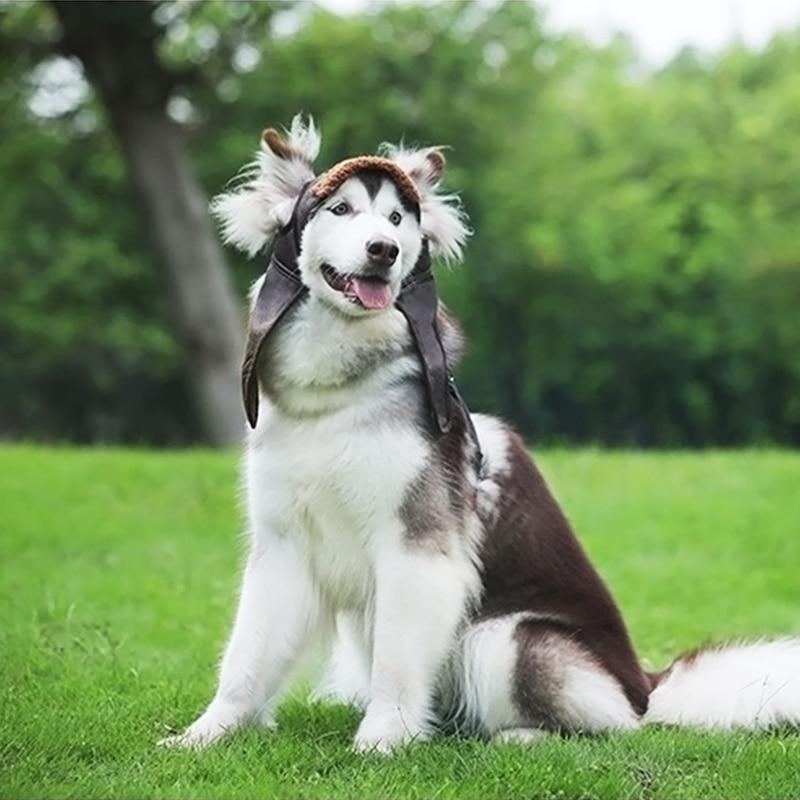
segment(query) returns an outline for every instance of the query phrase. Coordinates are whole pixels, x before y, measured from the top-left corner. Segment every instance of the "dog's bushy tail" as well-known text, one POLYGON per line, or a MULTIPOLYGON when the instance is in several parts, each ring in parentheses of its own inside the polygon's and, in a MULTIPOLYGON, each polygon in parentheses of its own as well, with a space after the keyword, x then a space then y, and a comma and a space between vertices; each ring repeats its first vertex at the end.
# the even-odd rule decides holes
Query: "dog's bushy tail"
POLYGON ((800 638, 786 638, 772 641, 745 642, 702 648, 680 657, 663 673, 652 677, 655 687, 651 694, 645 722, 720 730, 744 729, 755 730, 781 725, 800 726, 800 638))

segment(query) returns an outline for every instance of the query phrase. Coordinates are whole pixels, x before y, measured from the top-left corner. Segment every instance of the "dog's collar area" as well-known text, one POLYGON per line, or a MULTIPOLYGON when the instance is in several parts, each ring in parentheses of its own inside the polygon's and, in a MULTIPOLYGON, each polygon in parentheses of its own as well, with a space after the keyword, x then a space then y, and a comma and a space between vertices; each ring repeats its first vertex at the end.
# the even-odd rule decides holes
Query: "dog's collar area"
MULTIPOLYGON (((320 177, 306 184, 295 205, 290 221, 275 239, 263 282, 251 314, 242 369, 242 386, 244 406, 249 424, 254 428, 258 419, 259 397, 257 370, 258 357, 269 334, 286 314, 308 291, 301 279, 298 263, 302 233, 308 222, 327 196, 359 169, 381 168, 397 182, 394 171, 399 169, 393 162, 375 157, 362 157, 342 162, 320 177), (390 164, 395 169, 391 172, 384 164, 390 164)), ((413 270, 403 283, 395 305, 407 319, 422 365, 425 384, 434 424, 439 435, 451 430, 456 407, 463 414, 468 432, 476 449, 476 468, 480 474, 483 467, 483 459, 478 438, 468 410, 449 371, 445 350, 438 330, 437 319, 439 300, 432 268, 428 243, 426 239, 413 270)), ((419 206, 415 187, 413 197, 398 187, 419 206)), ((400 170, 401 174, 414 186, 410 178, 400 170)))

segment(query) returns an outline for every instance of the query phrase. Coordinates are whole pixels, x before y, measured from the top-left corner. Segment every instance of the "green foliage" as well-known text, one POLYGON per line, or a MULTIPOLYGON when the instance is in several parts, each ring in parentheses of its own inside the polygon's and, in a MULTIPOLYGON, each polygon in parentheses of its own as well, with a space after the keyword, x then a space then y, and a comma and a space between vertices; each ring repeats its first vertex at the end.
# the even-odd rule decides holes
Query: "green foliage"
MULTIPOLYGON (((211 697, 218 656, 232 617, 241 560, 235 499, 238 469, 233 454, 58 450, 0 447, 0 506, 3 510, 3 554, 0 569, 2 679, 0 683, 0 797, 25 798, 404 798, 585 798, 770 800, 796 797, 800 736, 789 731, 727 735, 656 729, 599 737, 552 737, 531 749, 442 736, 391 758, 358 756, 349 750, 359 715, 348 709, 292 701, 281 709, 278 732, 248 731, 203 754, 159 750, 154 743, 169 730, 187 724, 211 697), (42 502, 41 486, 47 485, 48 502, 42 502)), ((800 515, 800 455, 768 451, 695 454, 600 453, 588 451, 544 452, 538 460, 624 610, 635 642, 650 669, 663 667, 678 652, 706 640, 800 633, 797 611, 797 565, 800 560, 800 537, 788 535, 800 515)))
MULTIPOLYGON (((178 408, 185 402, 179 355, 169 327, 168 310, 152 249, 125 180, 124 166, 110 132, 100 122, 100 111, 91 99, 58 118, 37 118, 28 107, 31 96, 46 90, 28 51, 0 50, 0 141, 0 174, 5 178, 0 197, 0 435, 65 440, 186 441, 194 432, 178 408)), ((16 21, 6 16, 0 36, 16 21)), ((25 28, 36 30, 42 20, 33 18, 25 28)), ((10 15, 25 8, 12 5, 5 13, 10 15)))
MULTIPOLYGON (((180 76, 174 110, 185 122, 195 163, 210 194, 219 190, 253 152, 263 126, 287 122, 300 109, 314 114, 324 133, 321 165, 390 140, 452 144, 448 184, 461 193, 475 231, 464 266, 441 276, 444 298, 464 322, 472 346, 459 374, 470 405, 506 414, 535 439, 654 445, 701 445, 752 442, 800 443, 800 247, 796 234, 800 197, 800 36, 780 35, 758 54, 734 47, 715 59, 684 52, 657 74, 646 72, 622 39, 603 49, 543 31, 535 5, 510 2, 492 8, 466 3, 378 7, 361 15, 340 17, 304 5, 212 2, 193 4, 163 2, 155 14, 165 33, 161 54, 180 76)), ((0 393, 3 397, 0 431, 8 435, 86 440, 185 441, 195 438, 156 258, 128 191, 120 157, 91 96, 56 117, 37 116, 29 109, 41 72, 34 57, 9 53, 3 59, 0 173, 14 190, 0 195, 0 338, 0 393)), ((21 4, 0 12, 4 31, 48 29, 46 17, 21 4)), ((230 255, 241 293, 262 266, 230 255)))

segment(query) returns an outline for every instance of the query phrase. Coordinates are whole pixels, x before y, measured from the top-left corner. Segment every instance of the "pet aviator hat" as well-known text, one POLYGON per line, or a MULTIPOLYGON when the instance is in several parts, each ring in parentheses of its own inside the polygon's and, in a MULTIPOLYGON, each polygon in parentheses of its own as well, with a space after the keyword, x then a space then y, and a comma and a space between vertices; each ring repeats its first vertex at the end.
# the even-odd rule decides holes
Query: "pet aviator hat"
MULTIPOLYGON (((250 425, 255 428, 259 409, 259 393, 256 367, 259 355, 268 336, 282 318, 308 291, 300 277, 298 258, 303 230, 324 201, 348 179, 361 171, 379 171, 389 176, 420 217, 420 197, 412 178, 392 160, 376 156, 359 156, 342 161, 306 184, 296 202, 289 222, 278 234, 274 241, 264 280, 251 315, 242 370, 242 386, 245 411, 250 425)), ((461 401, 448 370, 446 356, 436 323, 438 296, 431 265, 429 247, 426 240, 415 266, 403 283, 395 305, 407 319, 423 368, 425 384, 434 423, 440 434, 448 431, 452 421, 453 404, 461 401)), ((269 129, 264 134, 265 142, 276 152, 287 145, 276 131, 269 129)))

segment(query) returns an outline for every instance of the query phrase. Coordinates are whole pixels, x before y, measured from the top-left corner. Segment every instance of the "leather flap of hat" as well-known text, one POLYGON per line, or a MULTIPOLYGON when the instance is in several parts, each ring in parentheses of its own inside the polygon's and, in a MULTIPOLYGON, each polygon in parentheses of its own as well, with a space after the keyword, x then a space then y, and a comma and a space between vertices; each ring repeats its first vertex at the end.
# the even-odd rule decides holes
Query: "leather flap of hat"
POLYGON ((411 329, 422 364, 427 391, 431 406, 435 424, 441 433, 448 432, 451 424, 451 407, 448 370, 445 351, 439 335, 436 321, 438 310, 438 295, 433 274, 428 268, 406 286, 395 303, 406 318, 411 329))
POLYGON ((245 353, 242 368, 242 387, 244 406, 249 424, 255 429, 259 410, 259 391, 257 373, 257 361, 265 340, 274 327, 292 305, 307 290, 298 277, 274 259, 270 263, 250 317, 245 353))

